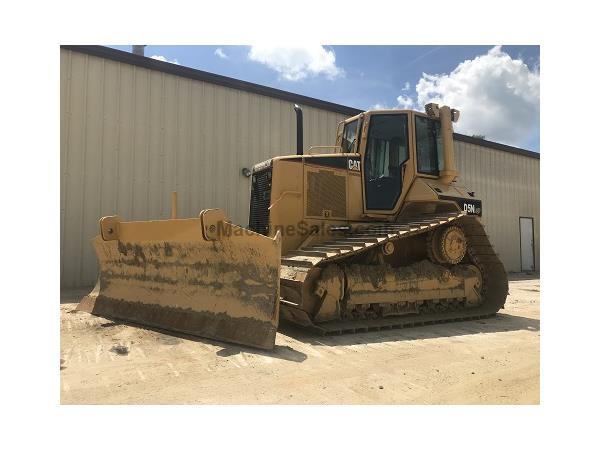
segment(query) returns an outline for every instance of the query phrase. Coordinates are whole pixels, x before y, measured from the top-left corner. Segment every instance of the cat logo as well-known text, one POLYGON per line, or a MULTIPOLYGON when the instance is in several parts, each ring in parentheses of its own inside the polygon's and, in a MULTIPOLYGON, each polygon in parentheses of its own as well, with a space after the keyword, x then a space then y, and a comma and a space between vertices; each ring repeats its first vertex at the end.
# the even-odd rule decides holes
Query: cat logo
POLYGON ((355 159, 349 158, 348 161, 348 169, 351 171, 355 171, 359 172, 361 171, 360 164, 361 166, 361 162, 360 159, 355 159))

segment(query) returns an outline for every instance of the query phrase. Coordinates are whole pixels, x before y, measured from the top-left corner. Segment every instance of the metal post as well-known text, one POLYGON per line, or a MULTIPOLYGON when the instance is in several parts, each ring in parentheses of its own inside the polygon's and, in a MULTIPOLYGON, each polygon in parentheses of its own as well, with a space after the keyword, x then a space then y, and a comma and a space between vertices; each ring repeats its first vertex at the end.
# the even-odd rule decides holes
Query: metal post
POLYGON ((177 219, 177 192, 175 191, 174 190, 171 194, 171 219, 177 219))

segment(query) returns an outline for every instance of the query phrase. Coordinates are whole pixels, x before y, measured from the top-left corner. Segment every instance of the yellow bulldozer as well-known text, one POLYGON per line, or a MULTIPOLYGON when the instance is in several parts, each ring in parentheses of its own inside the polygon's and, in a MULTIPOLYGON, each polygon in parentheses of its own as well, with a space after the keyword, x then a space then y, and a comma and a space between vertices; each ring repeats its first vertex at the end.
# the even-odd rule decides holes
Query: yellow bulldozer
POLYGON ((376 330, 486 317, 496 313, 504 305, 508 290, 506 272, 481 224, 482 201, 473 193, 455 183, 459 175, 454 162, 453 123, 459 119, 459 111, 432 103, 425 106, 425 113, 406 110, 370 110, 339 123, 335 146, 313 147, 303 155, 301 108, 297 106, 297 154, 276 157, 255 165, 252 170, 248 229, 231 223, 221 209, 204 209, 194 218, 125 222, 115 215, 100 219, 100 234, 92 240, 101 269, 95 289, 79 303, 78 310, 162 329, 265 349, 273 348, 280 319, 326 334, 376 330))

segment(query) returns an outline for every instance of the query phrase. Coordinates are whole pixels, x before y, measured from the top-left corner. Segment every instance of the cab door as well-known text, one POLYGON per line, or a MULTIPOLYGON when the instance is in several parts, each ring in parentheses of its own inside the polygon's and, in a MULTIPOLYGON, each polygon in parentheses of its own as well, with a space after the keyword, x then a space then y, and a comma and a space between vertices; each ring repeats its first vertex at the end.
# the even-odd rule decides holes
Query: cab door
POLYGON ((409 115, 402 113, 384 114, 372 114, 369 120, 363 167, 364 199, 363 205, 365 213, 392 214, 402 193, 403 180, 405 167, 409 159, 409 115))

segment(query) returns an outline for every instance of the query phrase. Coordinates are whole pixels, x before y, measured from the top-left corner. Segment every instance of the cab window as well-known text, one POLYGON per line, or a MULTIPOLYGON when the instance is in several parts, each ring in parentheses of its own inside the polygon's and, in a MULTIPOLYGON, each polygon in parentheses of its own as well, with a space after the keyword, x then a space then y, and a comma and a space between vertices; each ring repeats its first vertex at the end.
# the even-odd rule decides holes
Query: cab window
POLYGON ((417 167, 417 171, 420 173, 437 176, 439 175, 440 170, 443 170, 443 150, 440 121, 420 116, 415 116, 417 167))
POLYGON ((342 141, 341 146, 344 152, 350 153, 354 151, 354 145, 356 141, 358 128, 358 119, 357 119, 344 125, 344 130, 342 136, 342 141))
POLYGON ((408 159, 408 120, 406 114, 396 114, 382 115, 373 115, 370 119, 365 158, 364 170, 366 202, 367 209, 376 210, 388 210, 393 209, 402 189, 402 166, 408 159))

